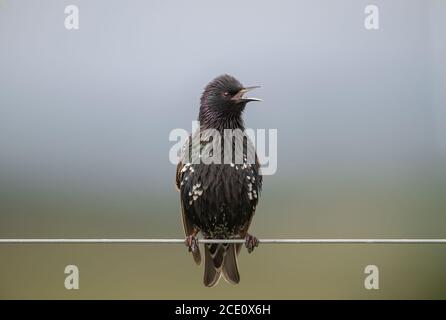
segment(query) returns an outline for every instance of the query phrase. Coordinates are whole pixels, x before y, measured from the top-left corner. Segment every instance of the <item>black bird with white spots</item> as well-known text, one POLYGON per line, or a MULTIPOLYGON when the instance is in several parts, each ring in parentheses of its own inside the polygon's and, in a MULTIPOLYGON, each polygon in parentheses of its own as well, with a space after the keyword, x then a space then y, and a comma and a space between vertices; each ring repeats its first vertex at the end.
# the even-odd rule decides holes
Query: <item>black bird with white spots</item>
MULTIPOLYGON (((236 79, 229 75, 223 75, 216 78, 206 86, 202 95, 198 119, 200 123, 200 129, 190 137, 183 148, 183 153, 176 172, 176 185, 179 190, 183 224, 186 235, 186 244, 191 252, 196 263, 200 265, 201 255, 197 240, 199 232, 205 239, 245 239, 245 245, 250 253, 258 244, 258 240, 247 232, 257 207, 262 185, 262 178, 257 156, 250 140, 244 133, 245 129, 242 114, 249 102, 262 100, 255 98, 246 97, 245 93, 257 87, 245 87, 236 79), (216 148, 211 136, 206 136, 206 132, 219 132, 221 139, 221 149, 216 148), (221 161, 209 162, 202 159, 203 155, 214 156, 221 152, 221 161), (231 139, 224 139, 226 133, 228 129, 236 133, 231 139), (230 157, 224 157, 231 148, 230 157), (199 161, 193 158, 198 153, 199 161), (198 145, 194 142, 198 134, 198 145)), ((240 279, 237 263, 237 257, 243 244, 218 244, 205 244, 204 249, 205 268, 204 275, 204 284, 209 287, 216 285, 222 275, 229 283, 238 284, 240 279)))

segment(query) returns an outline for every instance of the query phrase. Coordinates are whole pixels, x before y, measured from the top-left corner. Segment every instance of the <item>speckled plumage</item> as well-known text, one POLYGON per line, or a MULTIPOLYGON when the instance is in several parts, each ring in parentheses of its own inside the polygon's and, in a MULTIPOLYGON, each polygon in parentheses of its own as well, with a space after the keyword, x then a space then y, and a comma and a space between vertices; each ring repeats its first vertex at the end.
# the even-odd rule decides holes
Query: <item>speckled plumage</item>
MULTIPOLYGON (((221 150, 222 154, 230 148, 236 153, 243 154, 243 159, 232 157, 230 163, 196 163, 187 157, 193 149, 193 138, 190 137, 184 148, 183 157, 177 167, 176 184, 180 192, 180 198, 183 222, 186 236, 196 235, 200 231, 205 238, 245 238, 259 199, 262 183, 259 164, 251 143, 248 138, 243 144, 242 138, 238 134, 233 141, 222 140, 221 150)), ((236 103, 232 102, 226 97, 227 92, 231 98, 244 88, 236 79, 226 74, 213 80, 205 89, 202 96, 199 116, 200 130, 214 129, 224 136, 224 129, 238 129, 244 131, 242 113, 249 100, 236 103)), ((205 257, 206 261, 204 283, 208 286, 216 285, 222 271, 226 279, 233 283, 238 283, 239 279, 236 257, 242 245, 226 244, 205 245, 205 257)), ((198 147, 203 155, 212 150, 212 140, 204 139, 201 131, 201 141, 198 147)), ((193 254, 197 264, 201 261, 200 251, 196 250, 193 254)))

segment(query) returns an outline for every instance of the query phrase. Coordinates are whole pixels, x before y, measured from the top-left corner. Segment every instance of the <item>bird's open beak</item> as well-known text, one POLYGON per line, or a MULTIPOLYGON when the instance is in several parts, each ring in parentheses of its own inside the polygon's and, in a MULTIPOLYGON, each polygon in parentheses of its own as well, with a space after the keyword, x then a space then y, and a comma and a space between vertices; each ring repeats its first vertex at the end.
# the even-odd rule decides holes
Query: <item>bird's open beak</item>
POLYGON ((257 88, 261 87, 259 86, 253 86, 249 87, 246 87, 242 89, 235 95, 231 98, 237 103, 255 101, 262 101, 261 99, 252 97, 245 97, 244 95, 245 93, 257 88))

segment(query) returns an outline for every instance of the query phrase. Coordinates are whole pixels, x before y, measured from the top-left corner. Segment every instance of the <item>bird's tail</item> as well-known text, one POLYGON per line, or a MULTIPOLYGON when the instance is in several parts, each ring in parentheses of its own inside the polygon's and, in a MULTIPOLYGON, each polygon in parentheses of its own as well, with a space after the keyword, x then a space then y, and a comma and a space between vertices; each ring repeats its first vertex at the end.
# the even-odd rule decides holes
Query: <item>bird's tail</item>
POLYGON ((238 270, 237 261, 236 244, 226 244, 217 243, 213 244, 205 244, 205 261, 204 282, 205 286, 211 287, 217 284, 220 278, 222 272, 225 279, 232 284, 238 284, 240 280, 240 276, 238 270))

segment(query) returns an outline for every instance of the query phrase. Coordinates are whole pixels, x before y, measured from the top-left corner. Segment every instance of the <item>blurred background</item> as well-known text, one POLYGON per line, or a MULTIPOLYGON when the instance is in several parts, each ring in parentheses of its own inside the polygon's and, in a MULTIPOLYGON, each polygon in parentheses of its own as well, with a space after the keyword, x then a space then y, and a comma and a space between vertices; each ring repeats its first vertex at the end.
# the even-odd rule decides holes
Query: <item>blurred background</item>
MULTIPOLYGON (((246 127, 278 129, 278 169, 275 175, 265 177, 263 191, 251 232, 261 238, 446 238, 446 41, 446 2, 439 0, 412 0, 264 1, 162 1, 0 0, 0 238, 182 238, 178 194, 174 186, 175 166, 169 162, 169 132, 176 127, 191 130, 191 121, 196 119, 202 88, 217 75, 228 72, 247 85, 263 85, 255 94, 265 101, 248 107, 245 113, 246 127), (364 28, 364 9, 370 3, 380 7, 380 29, 369 31, 364 28), (79 31, 66 31, 64 8, 71 4, 79 6, 79 31)), ((195 266, 185 246, 173 245, 0 245, 0 298, 71 299, 123 298, 144 299, 183 298, 352 299, 446 298, 446 245, 262 245, 250 256, 243 250, 239 260, 241 283, 234 287, 222 281, 215 289, 202 287, 202 269, 195 266), (364 267, 370 263, 380 267, 380 290, 364 290, 364 267), (80 268, 80 290, 64 289, 64 267, 72 263, 80 268)))

